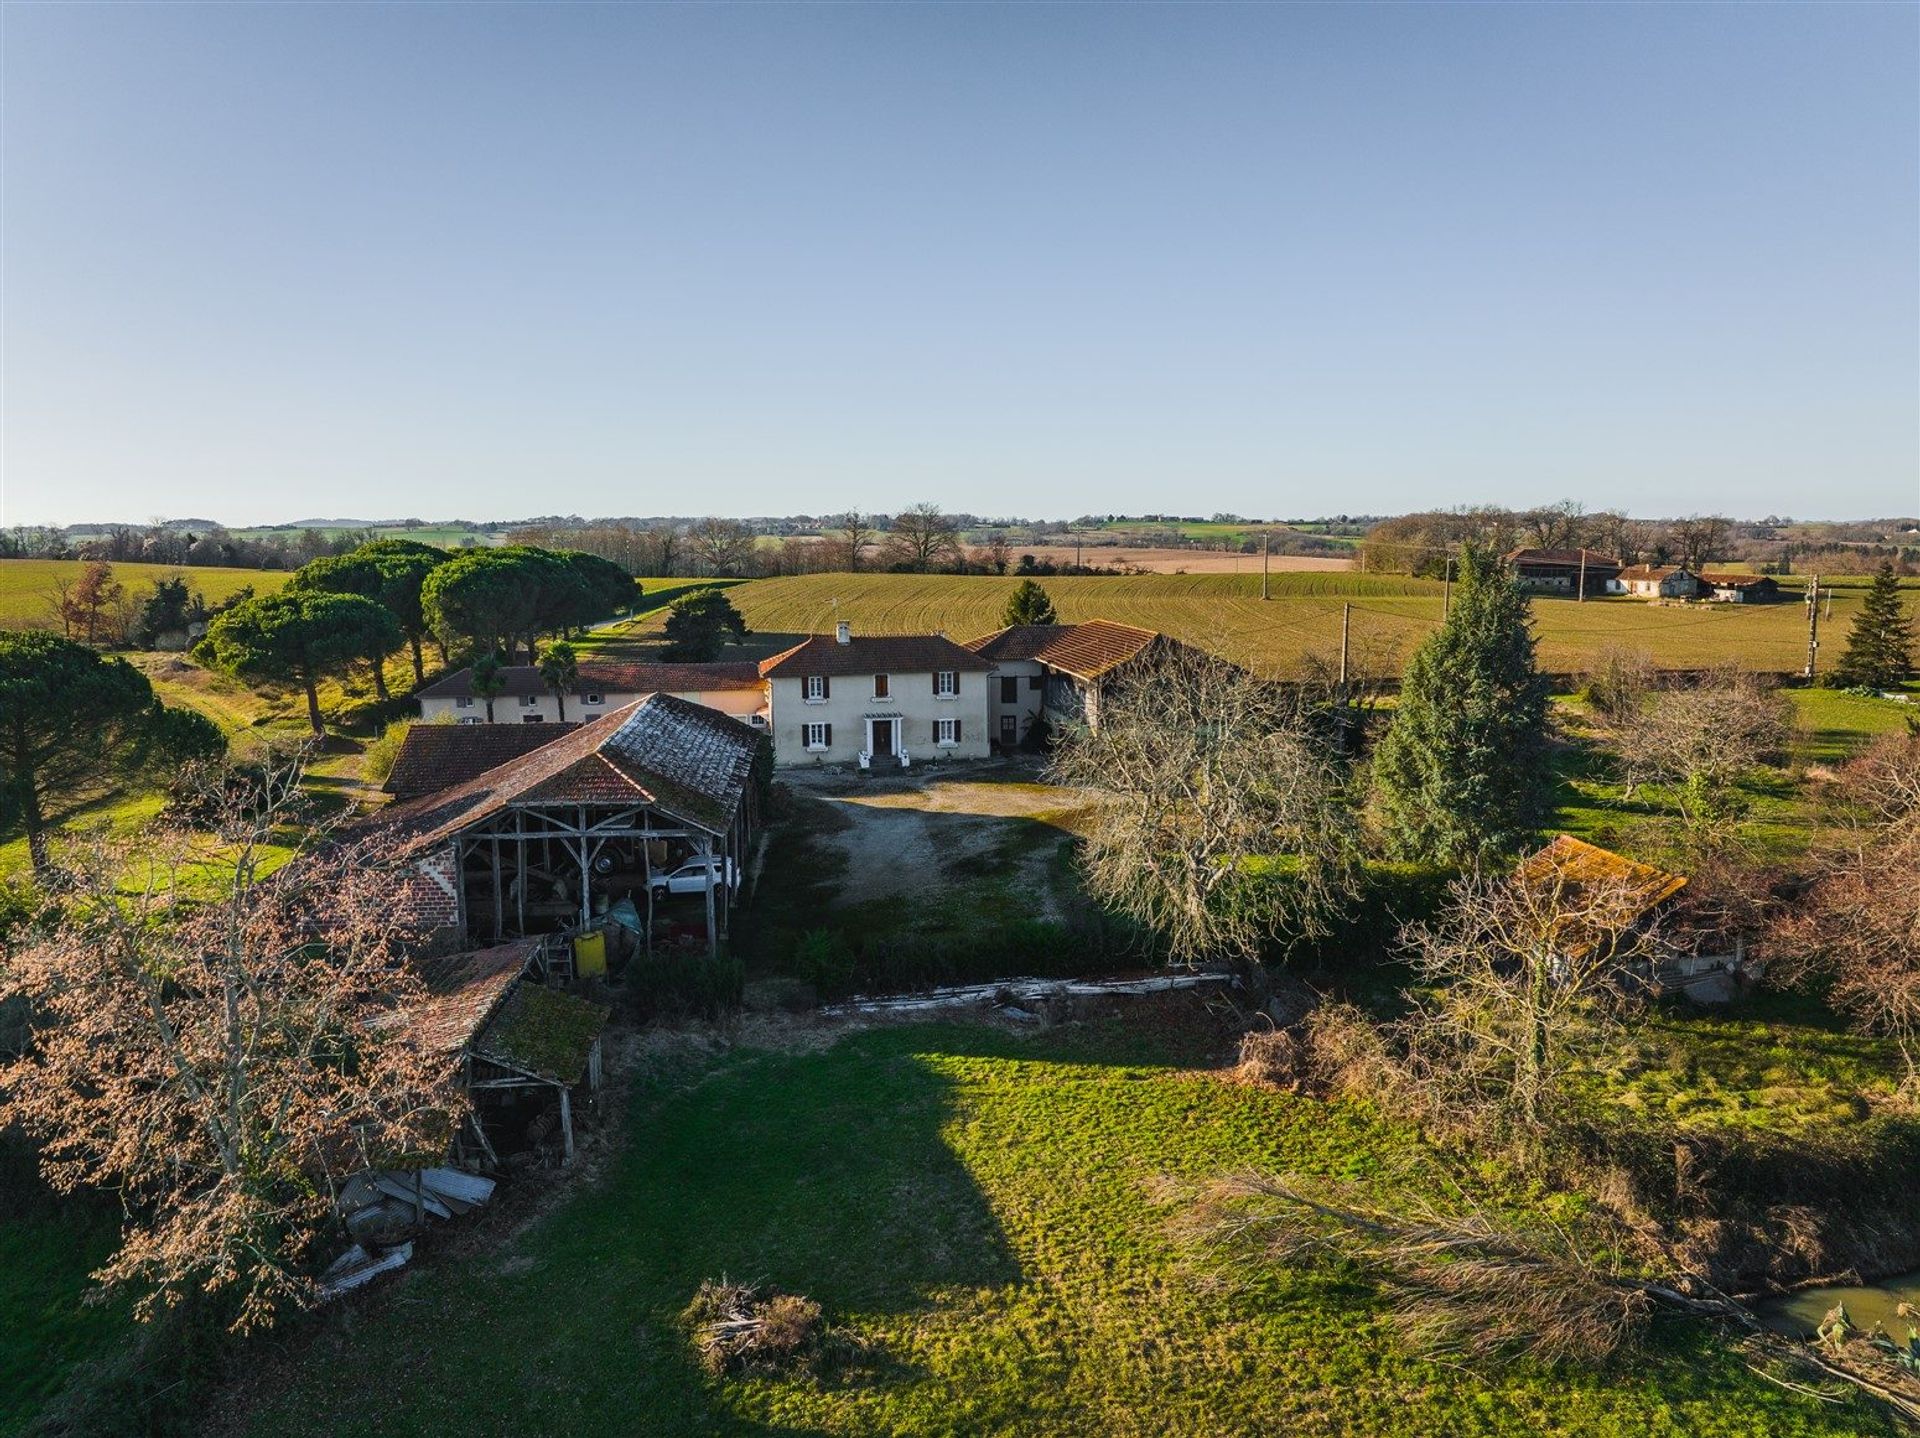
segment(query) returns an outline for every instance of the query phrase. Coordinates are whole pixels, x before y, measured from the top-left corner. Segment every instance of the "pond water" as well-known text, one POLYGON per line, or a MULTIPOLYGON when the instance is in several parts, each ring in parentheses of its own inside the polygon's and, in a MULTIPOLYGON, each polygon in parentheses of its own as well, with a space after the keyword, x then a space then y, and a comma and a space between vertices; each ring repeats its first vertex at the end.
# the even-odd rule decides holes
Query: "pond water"
POLYGON ((1878 1324, 1897 1341, 1904 1341, 1908 1326, 1920 1328, 1920 1319, 1900 1318, 1894 1310, 1902 1301, 1920 1307, 1920 1270, 1862 1286, 1829 1286, 1806 1289, 1765 1301, 1755 1309, 1762 1320, 1777 1331, 1794 1336, 1811 1336, 1826 1313, 1837 1303, 1844 1302, 1851 1321, 1864 1332, 1878 1324))

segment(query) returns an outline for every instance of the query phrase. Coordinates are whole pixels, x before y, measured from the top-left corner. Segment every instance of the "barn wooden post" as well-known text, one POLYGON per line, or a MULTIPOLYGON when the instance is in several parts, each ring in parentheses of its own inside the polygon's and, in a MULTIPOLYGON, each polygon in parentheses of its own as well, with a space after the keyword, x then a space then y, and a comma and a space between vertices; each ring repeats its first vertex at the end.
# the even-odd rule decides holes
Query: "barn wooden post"
POLYGON ((497 834, 491 837, 491 854, 494 922, 493 931, 493 940, 496 944, 504 938, 504 896, 502 890, 502 878, 500 840, 497 834))
POLYGON ((713 884, 713 864, 714 854, 711 836, 703 834, 700 841, 700 852, 707 871, 709 881, 704 887, 709 958, 717 956, 717 934, 713 884))
POLYGON ((570 1094, 567 1085, 558 1085, 561 1126, 562 1130, 564 1164, 571 1165, 575 1155, 574 1135, 571 1119, 570 1094))

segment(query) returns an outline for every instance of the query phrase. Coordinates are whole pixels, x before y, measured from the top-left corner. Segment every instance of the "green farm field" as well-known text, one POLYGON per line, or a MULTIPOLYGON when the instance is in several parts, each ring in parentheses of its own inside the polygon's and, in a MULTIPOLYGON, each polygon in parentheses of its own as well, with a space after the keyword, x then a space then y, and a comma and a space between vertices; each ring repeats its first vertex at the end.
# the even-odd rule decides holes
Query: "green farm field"
MULTIPOLYGON (((56 623, 48 611, 49 596, 56 581, 77 579, 85 564, 77 560, 0 559, 0 628, 48 628, 56 623)), ((177 574, 186 576, 190 588, 203 594, 211 601, 223 600, 247 585, 260 594, 279 591, 291 576, 287 571, 210 567, 191 567, 138 563, 113 563, 114 578, 136 597, 149 590, 157 580, 177 574)))
MULTIPOLYGON (((1042 581, 1066 622, 1102 618, 1160 630, 1275 674, 1299 673, 1306 653, 1337 654, 1343 606, 1351 602, 1354 652, 1381 651, 1398 662, 1440 622, 1444 597, 1441 583, 1398 576, 1322 572, 1274 574, 1264 603, 1258 575, 1153 575, 1050 578, 1042 581)), ((1626 598, 1579 602, 1544 597, 1533 604, 1541 667, 1557 672, 1581 672, 1609 647, 1647 651, 1663 667, 1691 668, 1730 663, 1757 670, 1794 671, 1805 663, 1806 620, 1797 579, 1789 579, 1786 599, 1770 605, 1657 606, 1626 598)), ((754 652, 769 652, 796 635, 830 630, 837 617, 868 633, 946 632, 962 640, 994 630, 1017 578, 883 574, 824 574, 749 581, 730 590, 732 600, 761 639, 754 652)), ((1835 590, 1823 653, 1831 662, 1859 600, 1864 581, 1835 590)), ((604 641, 607 656, 652 639, 657 619, 604 641)))

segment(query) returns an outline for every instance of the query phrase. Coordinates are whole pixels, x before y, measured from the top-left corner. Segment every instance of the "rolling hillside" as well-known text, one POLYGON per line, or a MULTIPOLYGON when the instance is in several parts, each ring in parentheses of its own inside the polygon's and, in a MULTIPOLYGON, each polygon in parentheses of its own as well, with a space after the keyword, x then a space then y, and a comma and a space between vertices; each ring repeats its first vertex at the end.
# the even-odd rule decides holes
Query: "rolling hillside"
MULTIPOLYGON (((85 566, 82 561, 72 560, 0 559, 0 628, 47 628, 55 623, 48 612, 48 599, 56 580, 76 578, 85 566)), ((182 573, 191 587, 213 601, 223 600, 247 585, 262 594, 279 591, 291 576, 285 571, 131 563, 112 564, 114 577, 133 598, 143 597, 158 579, 182 573)))
MULTIPOLYGON (((1288 573, 1271 576, 1271 600, 1261 601, 1259 575, 1159 575, 1055 578, 1043 581, 1064 621, 1102 618, 1154 628, 1273 672, 1297 673, 1307 652, 1337 653, 1343 605, 1351 602, 1355 654, 1376 648, 1404 657, 1441 619, 1442 587, 1437 581, 1350 573, 1288 573)), ((1705 605, 1657 607, 1638 600, 1537 600, 1534 609, 1543 668, 1578 672, 1610 646, 1648 651, 1663 667, 1688 668, 1730 663, 1761 670, 1792 671, 1804 664, 1806 627, 1797 579, 1785 600, 1766 606, 1705 605)), ((1006 598, 1019 580, 1008 577, 826 574, 753 581, 731 588, 732 599, 761 640, 754 649, 770 653, 787 635, 828 631, 839 618, 868 633, 945 631, 962 640, 997 628, 1006 598)), ((1836 659, 1860 592, 1857 586, 1835 591, 1831 619, 1823 619, 1823 659, 1836 659)), ((637 625, 629 640, 649 639, 658 618, 637 625)))

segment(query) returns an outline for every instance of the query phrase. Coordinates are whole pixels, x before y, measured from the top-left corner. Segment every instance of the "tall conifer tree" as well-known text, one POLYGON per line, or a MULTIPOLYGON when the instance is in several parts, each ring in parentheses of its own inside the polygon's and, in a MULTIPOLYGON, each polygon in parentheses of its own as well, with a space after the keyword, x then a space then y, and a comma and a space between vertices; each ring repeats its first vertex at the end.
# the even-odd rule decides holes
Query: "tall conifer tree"
POLYGON ((1528 602, 1498 556, 1468 548, 1461 557, 1461 577, 1447 621, 1414 653, 1405 673, 1399 707, 1375 757, 1374 782, 1390 845, 1404 857, 1436 863, 1471 864, 1517 850, 1530 839, 1546 815, 1551 786, 1545 730, 1548 689, 1536 668, 1528 602))
POLYGON ((1829 678, 1836 687, 1891 688, 1901 683, 1913 670, 1913 621, 1902 602, 1898 579, 1890 560, 1882 564, 1850 629, 1845 653, 1829 678))

